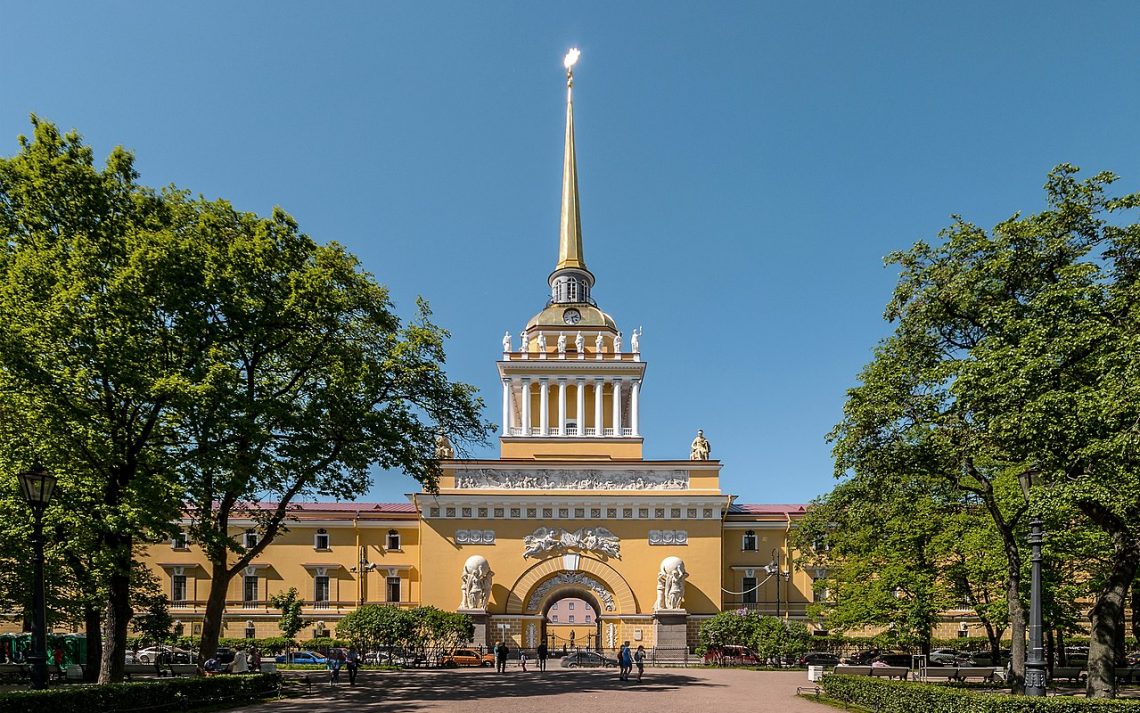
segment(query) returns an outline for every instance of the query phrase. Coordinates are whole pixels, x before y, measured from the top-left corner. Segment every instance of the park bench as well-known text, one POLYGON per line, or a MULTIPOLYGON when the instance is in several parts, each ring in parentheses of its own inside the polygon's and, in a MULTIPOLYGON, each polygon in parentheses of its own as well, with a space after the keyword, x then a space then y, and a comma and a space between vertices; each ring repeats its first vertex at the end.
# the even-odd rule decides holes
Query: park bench
POLYGON ((870 675, 874 677, 885 677, 891 679, 897 678, 901 680, 906 680, 910 670, 908 667, 887 666, 872 666, 870 675))
POLYGON ((979 678, 986 682, 993 681, 998 671, 996 667, 957 667, 957 679, 961 681, 965 681, 971 678, 979 678))
POLYGON ((260 666, 260 673, 277 673, 276 663, 272 661, 263 661, 260 666))
POLYGON ((1119 666, 1116 670, 1116 675, 1118 682, 1129 683, 1140 682, 1140 663, 1129 666, 1119 666))
POLYGON ((197 670, 198 668, 196 664, 189 664, 181 663, 179 664, 171 664, 164 668, 167 668, 172 676, 193 676, 197 674, 197 670))
POLYGON ((950 667, 926 667, 925 672, 925 680, 936 680, 954 681, 958 680, 958 667, 948 666, 950 667))
POLYGON ((839 664, 834 668, 834 673, 845 675, 860 675, 867 676, 871 675, 871 666, 863 666, 855 665, 839 664))
POLYGON ((1052 680, 1063 679, 1078 683, 1084 679, 1087 675, 1082 667, 1078 666, 1054 666, 1052 673, 1052 680))
POLYGON ((157 676, 159 673, 154 664, 129 663, 124 665, 124 675, 127 680, 132 680, 132 676, 157 676))
POLYGON ((26 678, 28 674, 25 665, 16 663, 4 663, 0 665, 0 679, 22 679, 26 678))

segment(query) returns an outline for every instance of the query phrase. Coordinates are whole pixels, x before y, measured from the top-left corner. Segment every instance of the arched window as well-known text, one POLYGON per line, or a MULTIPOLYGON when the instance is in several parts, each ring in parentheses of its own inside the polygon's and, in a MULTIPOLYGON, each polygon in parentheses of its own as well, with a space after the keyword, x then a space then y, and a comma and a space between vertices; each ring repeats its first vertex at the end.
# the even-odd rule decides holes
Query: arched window
POLYGON ((756 551, 758 548, 757 538, 754 530, 748 530, 744 535, 743 540, 742 549, 746 551, 756 551))
POLYGON ((577 280, 572 279, 568 281, 568 300, 573 302, 577 301, 577 280))

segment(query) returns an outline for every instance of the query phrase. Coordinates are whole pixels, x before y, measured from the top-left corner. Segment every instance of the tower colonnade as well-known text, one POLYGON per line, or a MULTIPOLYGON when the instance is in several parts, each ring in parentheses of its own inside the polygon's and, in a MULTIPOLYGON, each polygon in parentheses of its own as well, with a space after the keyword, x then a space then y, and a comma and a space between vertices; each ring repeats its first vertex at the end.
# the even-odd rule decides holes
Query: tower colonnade
POLYGON ((640 438, 640 394, 641 378, 625 376, 541 375, 523 376, 502 377, 502 436, 520 437, 635 438, 640 438))

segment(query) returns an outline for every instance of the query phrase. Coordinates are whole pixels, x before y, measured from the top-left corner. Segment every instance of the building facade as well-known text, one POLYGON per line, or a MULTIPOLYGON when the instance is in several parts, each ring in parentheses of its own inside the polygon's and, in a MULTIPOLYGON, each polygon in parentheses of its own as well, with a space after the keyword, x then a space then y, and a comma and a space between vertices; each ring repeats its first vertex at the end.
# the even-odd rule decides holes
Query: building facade
MULTIPOLYGON (((294 586, 302 594, 313 636, 332 634, 339 619, 366 602, 405 607, 424 605, 465 612, 475 621, 477 645, 507 639, 515 646, 533 647, 545 640, 558 647, 573 627, 577 643, 611 649, 626 641, 670 653, 694 646, 700 622, 723 610, 744 608, 801 619, 813 594, 811 573, 789 566, 788 533, 805 508, 798 505, 741 505, 720 489, 721 462, 711 458, 709 443, 700 432, 688 449, 680 443, 676 460, 645 460, 640 422, 640 394, 648 370, 637 332, 624 333, 594 298, 595 277, 586 265, 581 227, 574 127, 572 67, 568 67, 565 145, 558 258, 547 280, 551 297, 517 335, 504 334, 497 368, 503 392, 499 459, 456 459, 445 438, 438 445, 442 471, 438 492, 415 492, 406 503, 322 503, 301 505, 289 527, 230 586, 224 636, 277 636, 278 612, 267 604, 268 597, 294 586), (553 621, 551 609, 566 617, 572 603, 591 618, 553 621)), ((182 539, 149 547, 146 561, 165 586, 186 634, 196 633, 205 607, 209 568, 200 549, 182 539)), ((258 534, 252 521, 234 523, 234 536, 252 543, 258 534)))

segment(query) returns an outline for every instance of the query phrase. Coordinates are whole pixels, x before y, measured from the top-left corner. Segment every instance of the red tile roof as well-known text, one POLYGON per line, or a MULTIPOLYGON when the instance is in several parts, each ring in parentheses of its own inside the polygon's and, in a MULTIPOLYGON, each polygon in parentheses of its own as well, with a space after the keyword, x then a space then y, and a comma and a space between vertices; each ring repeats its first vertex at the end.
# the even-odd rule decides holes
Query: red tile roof
POLYGON ((757 504, 735 503, 730 506, 728 513, 730 515, 768 515, 801 514, 806 511, 806 505, 800 504, 757 504))

